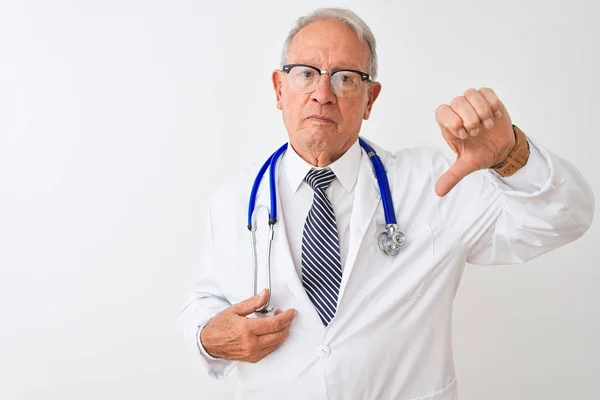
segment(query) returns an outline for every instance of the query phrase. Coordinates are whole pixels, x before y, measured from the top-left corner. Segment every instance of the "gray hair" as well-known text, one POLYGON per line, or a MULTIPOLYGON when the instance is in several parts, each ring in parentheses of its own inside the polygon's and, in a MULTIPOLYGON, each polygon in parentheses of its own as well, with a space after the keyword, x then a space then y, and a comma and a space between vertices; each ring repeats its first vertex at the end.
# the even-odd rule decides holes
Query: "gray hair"
POLYGON ((376 44, 376 40, 369 26, 357 15, 353 11, 343 8, 320 8, 307 15, 298 18, 295 25, 289 33, 284 45, 281 56, 281 65, 286 65, 290 43, 297 33, 306 26, 314 22, 333 19, 345 23, 351 30, 355 32, 360 40, 366 42, 369 48, 370 52, 368 63, 368 72, 373 81, 376 79, 378 66, 377 61, 376 44))

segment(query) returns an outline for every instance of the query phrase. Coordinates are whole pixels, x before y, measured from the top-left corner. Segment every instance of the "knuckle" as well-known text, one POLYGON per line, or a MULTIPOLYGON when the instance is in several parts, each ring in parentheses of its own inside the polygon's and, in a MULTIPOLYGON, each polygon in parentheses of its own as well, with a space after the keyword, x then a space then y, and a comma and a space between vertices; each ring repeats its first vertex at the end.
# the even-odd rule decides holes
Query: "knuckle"
POLYGON ((287 335, 286 330, 288 329, 284 329, 280 331, 279 331, 275 337, 274 343, 280 343, 287 335))
POLYGON ((446 109, 448 106, 445 104, 440 104, 436 109, 435 113, 436 117, 441 117, 444 113, 446 109))
POLYGON ((249 307, 253 307, 256 303, 256 298, 254 297, 252 297, 247 299, 243 302, 249 307))
POLYGON ((272 323, 272 327, 273 331, 277 331, 281 330, 282 326, 282 325, 279 319, 274 319, 272 323))
POLYGON ((491 106, 492 108, 496 109, 500 107, 500 101, 498 97, 492 89, 488 88, 482 88, 478 91, 481 93, 491 106))
MULTIPOLYGON (((480 120, 483 121, 491 117, 492 117, 493 114, 491 106, 488 104, 478 104, 475 108, 480 120)), ((477 121, 478 123, 481 121, 477 121)))
POLYGON ((485 107, 480 113, 482 117, 482 120, 485 120, 493 117, 493 112, 491 107, 485 107))
POLYGON ((499 99, 496 98, 490 102, 491 108, 495 110, 496 110, 501 108, 501 104, 499 100, 499 99))
POLYGON ((464 93, 464 97, 470 98, 471 97, 475 96, 477 92, 475 89, 471 88, 468 88, 464 93))
POLYGON ((462 121, 456 119, 450 122, 449 121, 448 128, 452 131, 459 131, 463 126, 463 125, 462 121))
POLYGON ((459 96, 452 99, 452 100, 450 104, 453 109, 457 108, 458 107, 464 102, 465 98, 463 96, 459 96))
POLYGON ((258 359, 255 354, 251 353, 253 354, 249 354, 245 357, 246 361, 253 363, 257 362, 258 360, 258 359))
POLYGON ((469 121, 465 121, 464 125, 466 129, 470 131, 479 127, 479 122, 477 121, 471 120, 467 120, 469 121))

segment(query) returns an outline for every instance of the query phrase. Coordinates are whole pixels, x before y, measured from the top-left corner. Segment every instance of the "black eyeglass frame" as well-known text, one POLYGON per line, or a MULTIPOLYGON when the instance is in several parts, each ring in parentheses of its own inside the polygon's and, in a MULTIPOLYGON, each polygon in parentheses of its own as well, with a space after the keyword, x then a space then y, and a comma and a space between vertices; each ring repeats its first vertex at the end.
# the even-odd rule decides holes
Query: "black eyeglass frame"
POLYGON ((294 67, 299 66, 310 68, 316 71, 321 75, 326 74, 330 76, 330 78, 337 72, 345 71, 357 73, 361 76, 362 82, 367 80, 371 83, 370 75, 364 72, 358 70, 348 69, 336 69, 331 71, 321 70, 314 66, 306 64, 288 64, 282 66, 282 71, 289 74, 290 70, 294 67))

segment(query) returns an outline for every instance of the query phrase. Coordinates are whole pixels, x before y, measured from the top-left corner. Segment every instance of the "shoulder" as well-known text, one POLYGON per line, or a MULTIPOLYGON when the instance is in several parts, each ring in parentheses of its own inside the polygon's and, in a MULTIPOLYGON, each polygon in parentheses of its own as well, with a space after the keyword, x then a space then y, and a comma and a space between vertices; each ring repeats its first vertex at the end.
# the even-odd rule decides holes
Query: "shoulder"
POLYGON ((451 163, 441 150, 427 147, 415 147, 403 148, 395 151, 391 151, 384 149, 372 141, 364 139, 370 144, 380 157, 386 168, 392 167, 396 171, 401 170, 405 172, 416 171, 423 173, 427 171, 433 174, 439 171, 448 169, 451 163))
POLYGON ((230 208, 236 206, 241 202, 247 202, 252 186, 258 172, 263 164, 257 161, 243 167, 235 173, 226 177, 214 188, 207 194, 209 206, 212 210, 217 212, 223 209, 232 209, 230 208))

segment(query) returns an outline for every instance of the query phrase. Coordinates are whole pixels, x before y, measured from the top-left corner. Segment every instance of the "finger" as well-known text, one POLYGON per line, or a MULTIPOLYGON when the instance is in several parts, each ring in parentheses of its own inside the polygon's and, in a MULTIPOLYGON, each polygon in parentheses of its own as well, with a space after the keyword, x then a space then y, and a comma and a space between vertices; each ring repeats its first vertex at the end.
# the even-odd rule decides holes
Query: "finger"
POLYGON ((289 309, 275 316, 262 318, 252 319, 247 320, 246 323, 249 327, 250 331, 256 335, 264 335, 280 331, 288 327, 293 320, 296 314, 296 310, 292 309, 289 309))
POLYGON ((262 292, 243 301, 235 304, 231 306, 232 311, 234 311, 237 315, 242 316, 246 316, 254 312, 259 308, 265 304, 268 298, 268 289, 264 289, 262 292))
POLYGON ((494 126, 494 118, 491 106, 489 103, 481 93, 474 89, 468 89, 465 93, 465 97, 476 112, 480 121, 482 121, 485 128, 490 129, 494 126))
POLYGON ((462 119, 464 127, 468 131, 471 136, 475 136, 479 133, 480 123, 481 122, 477 113, 466 98, 462 96, 460 96, 453 99, 450 105, 453 111, 462 119))
POLYGON ((261 360, 263 359, 280 347, 281 343, 280 343, 270 346, 267 347, 262 350, 260 354, 260 358, 261 360))
POLYGON ((437 195, 441 197, 446 195, 449 191, 455 187, 457 183, 469 174, 478 170, 479 169, 476 165, 465 160, 458 159, 438 180, 435 186, 435 191, 437 195))
POLYGON ((289 331, 289 326, 277 332, 259 336, 257 342, 257 346, 262 349, 273 346, 279 346, 287 338, 289 331))
POLYGON ((436 111, 436 121, 440 126, 444 130, 448 132, 452 135, 460 139, 464 139, 468 137, 468 133, 464 128, 464 124, 461 118, 449 106, 444 104, 439 106, 436 111))
POLYGON ((502 103, 498 97, 492 89, 483 87, 479 89, 479 93, 483 96, 490 105, 494 116, 496 119, 501 118, 504 112, 504 107, 502 103))

